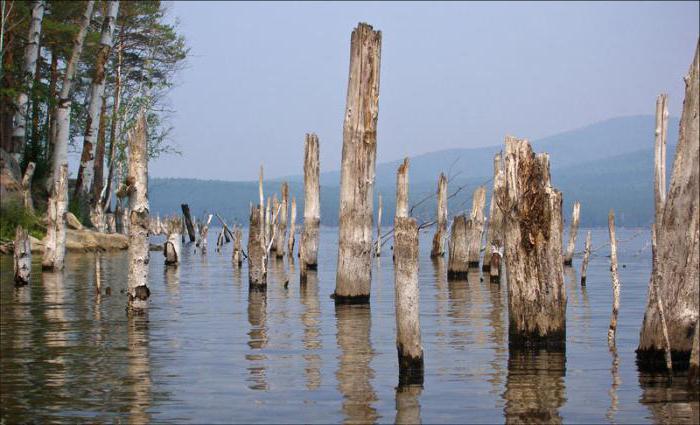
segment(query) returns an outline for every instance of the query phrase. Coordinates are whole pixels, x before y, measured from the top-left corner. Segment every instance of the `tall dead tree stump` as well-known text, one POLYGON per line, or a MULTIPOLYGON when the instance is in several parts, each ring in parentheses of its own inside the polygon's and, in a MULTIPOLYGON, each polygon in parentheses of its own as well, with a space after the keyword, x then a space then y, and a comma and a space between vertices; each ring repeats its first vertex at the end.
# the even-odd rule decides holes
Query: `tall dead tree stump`
POLYGON ((20 226, 17 226, 13 246, 14 281, 15 286, 22 286, 26 285, 30 282, 31 270, 31 245, 28 232, 20 226))
POLYGON ((441 173, 438 180, 437 195, 437 206, 436 229, 432 244, 431 253, 431 258, 441 257, 445 254, 444 243, 447 234, 448 209, 447 207, 447 177, 442 173, 441 173))
POLYGON ((504 166, 502 156, 499 151, 494 157, 493 170, 493 187, 491 195, 491 200, 489 209, 489 213, 486 248, 484 258, 482 265, 482 272, 490 271, 492 255, 494 251, 499 252, 503 249, 503 214, 497 204, 495 194, 505 186, 504 166))
POLYGON ((573 206, 571 226, 570 225, 569 238, 567 248, 564 255, 564 266, 571 266, 572 264, 575 248, 575 244, 577 236, 580 218, 580 202, 576 201, 573 206))
POLYGON ((319 228, 320 224, 320 174, 319 151, 319 140, 315 133, 306 134, 305 143, 304 170, 304 223, 303 230, 299 247, 300 255, 300 271, 302 280, 308 269, 316 269, 318 258, 319 228))

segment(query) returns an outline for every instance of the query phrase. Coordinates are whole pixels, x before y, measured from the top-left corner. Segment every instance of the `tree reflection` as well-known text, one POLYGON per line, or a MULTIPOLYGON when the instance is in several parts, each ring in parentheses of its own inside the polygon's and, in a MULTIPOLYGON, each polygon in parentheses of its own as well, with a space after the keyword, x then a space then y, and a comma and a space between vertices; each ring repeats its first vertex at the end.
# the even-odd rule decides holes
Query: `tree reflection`
MULTIPOLYGON (((261 291, 249 290, 248 307, 248 319, 250 326, 248 346, 253 350, 260 350, 266 347, 268 339, 266 321, 267 294, 265 290, 261 291)), ((266 371, 265 362, 267 358, 265 354, 252 351, 244 357, 250 362, 248 369, 250 374, 249 381, 249 388, 255 390, 267 390, 269 387, 266 378, 266 371)))
POLYGON ((130 399, 131 401, 129 408, 129 423, 142 424, 149 423, 151 419, 149 409, 152 402, 149 351, 149 340, 148 317, 144 315, 128 315, 128 344, 129 348, 128 361, 128 378, 129 388, 132 392, 130 399))
POLYGON ((300 296, 304 309, 301 318, 304 327, 303 332, 303 345, 305 352, 303 356, 305 363, 306 387, 310 390, 314 390, 318 389, 321 383, 321 358, 319 352, 322 347, 321 343, 320 320, 320 305, 318 295, 318 279, 316 271, 308 270, 305 282, 300 284, 300 296))

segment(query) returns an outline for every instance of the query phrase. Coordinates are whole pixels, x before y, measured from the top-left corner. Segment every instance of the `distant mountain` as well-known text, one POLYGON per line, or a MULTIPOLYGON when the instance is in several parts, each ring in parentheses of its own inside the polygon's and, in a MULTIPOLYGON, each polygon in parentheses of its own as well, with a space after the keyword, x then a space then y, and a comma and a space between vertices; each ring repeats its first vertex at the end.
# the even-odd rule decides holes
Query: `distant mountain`
MULTIPOLYGON (((550 153, 553 184, 564 193, 565 216, 569 216, 573 200, 582 201, 581 225, 606 225, 608 209, 615 208, 617 223, 621 226, 647 226, 651 221, 653 206, 653 154, 654 116, 633 116, 615 118, 531 142, 536 151, 550 153)), ((438 174, 442 171, 457 176, 450 182, 449 193, 464 184, 464 189, 449 202, 451 214, 471 207, 471 192, 480 184, 486 184, 490 192, 493 155, 503 148, 499 145, 492 147, 444 150, 421 155, 411 158, 410 175, 412 204, 434 193, 438 174)), ((152 211, 162 214, 178 212, 182 202, 187 202, 195 214, 203 215, 205 211, 216 211, 230 219, 247 224, 249 203, 257 199, 257 181, 234 182, 187 179, 157 179, 151 181, 150 192, 152 211)), ((389 224, 393 218, 395 173, 401 160, 377 164, 375 191, 375 206, 377 193, 383 193, 385 223, 389 224)), ((337 225, 339 171, 329 171, 321 174, 321 214, 323 225, 337 225)), ((291 176, 266 182, 265 193, 279 192, 279 183, 285 179, 290 182, 290 194, 296 196, 300 220, 303 214, 303 176, 291 176)), ((669 118, 668 169, 670 173, 678 131, 678 118, 669 118)), ((435 200, 429 199, 413 211, 414 216, 426 219, 431 218, 435 209, 435 200)))

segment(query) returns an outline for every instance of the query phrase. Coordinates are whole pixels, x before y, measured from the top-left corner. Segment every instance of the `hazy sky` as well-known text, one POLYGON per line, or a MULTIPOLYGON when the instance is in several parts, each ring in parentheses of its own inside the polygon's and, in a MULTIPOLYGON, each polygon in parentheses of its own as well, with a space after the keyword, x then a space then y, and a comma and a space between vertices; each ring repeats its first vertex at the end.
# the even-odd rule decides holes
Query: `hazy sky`
POLYGON ((178 18, 192 53, 170 98, 175 111, 173 139, 184 155, 165 157, 152 163, 151 176, 238 180, 255 180, 259 164, 263 162, 270 177, 302 173, 304 133, 314 131, 320 136, 321 170, 339 169, 351 30, 362 20, 383 33, 378 128, 378 162, 382 162, 446 148, 498 145, 506 134, 535 139, 616 116, 654 113, 656 94, 669 92, 671 115, 680 115, 684 87, 682 78, 688 70, 698 38, 698 2, 674 3, 438 3, 279 3, 175 2, 169 5, 171 15, 178 18))

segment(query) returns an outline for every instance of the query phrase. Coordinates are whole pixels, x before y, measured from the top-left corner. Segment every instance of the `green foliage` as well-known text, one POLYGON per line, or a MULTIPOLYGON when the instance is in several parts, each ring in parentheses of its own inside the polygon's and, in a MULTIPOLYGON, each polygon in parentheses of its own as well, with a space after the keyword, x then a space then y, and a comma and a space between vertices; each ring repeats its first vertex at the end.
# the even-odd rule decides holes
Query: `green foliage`
POLYGON ((0 241, 10 241, 14 239, 17 224, 28 230, 29 234, 38 239, 42 239, 45 236, 46 230, 39 217, 25 209, 22 205, 16 202, 11 202, 0 207, 0 241))

